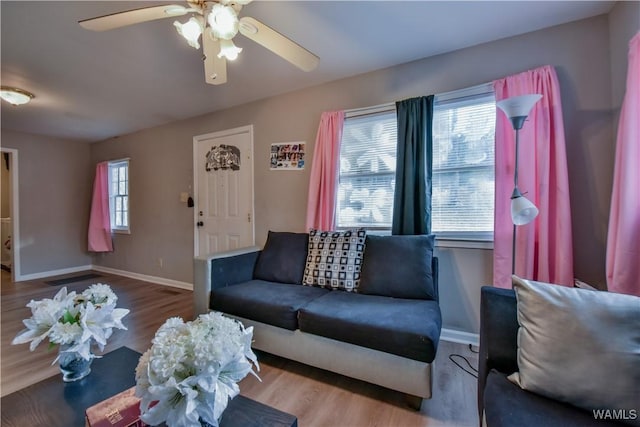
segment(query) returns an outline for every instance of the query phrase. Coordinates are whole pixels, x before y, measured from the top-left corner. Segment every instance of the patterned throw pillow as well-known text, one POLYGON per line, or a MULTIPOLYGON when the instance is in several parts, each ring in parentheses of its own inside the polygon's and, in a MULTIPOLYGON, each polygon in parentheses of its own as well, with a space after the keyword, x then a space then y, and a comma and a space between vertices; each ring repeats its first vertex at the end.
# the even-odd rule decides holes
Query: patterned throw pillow
POLYGON ((357 292, 360 280, 361 269, 365 244, 366 230, 351 230, 339 232, 320 231, 312 229, 309 233, 308 253, 303 282, 304 285, 357 292))

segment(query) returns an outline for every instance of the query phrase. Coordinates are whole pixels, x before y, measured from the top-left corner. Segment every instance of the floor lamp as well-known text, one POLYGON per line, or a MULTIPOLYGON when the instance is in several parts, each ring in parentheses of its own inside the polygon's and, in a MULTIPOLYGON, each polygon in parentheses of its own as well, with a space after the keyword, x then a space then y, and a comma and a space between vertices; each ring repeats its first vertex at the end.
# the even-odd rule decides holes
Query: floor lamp
POLYGON ((512 274, 515 274, 516 236, 516 226, 527 224, 535 219, 539 212, 536 206, 521 193, 518 187, 518 162, 519 140, 519 132, 535 103, 539 101, 543 96, 539 94, 531 94, 507 98, 496 103, 497 107, 501 109, 509 119, 515 132, 515 157, 514 180, 514 188, 511 197, 511 215, 513 224, 512 247, 512 274))

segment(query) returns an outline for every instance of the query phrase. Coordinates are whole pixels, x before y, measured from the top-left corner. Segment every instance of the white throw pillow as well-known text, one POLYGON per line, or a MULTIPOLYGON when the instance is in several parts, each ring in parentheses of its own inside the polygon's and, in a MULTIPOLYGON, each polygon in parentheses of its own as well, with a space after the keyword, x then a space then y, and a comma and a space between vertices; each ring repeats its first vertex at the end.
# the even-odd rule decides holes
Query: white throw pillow
POLYGON ((629 424, 640 426, 640 329, 640 297, 607 292, 597 292, 526 280, 513 276, 513 284, 517 299, 518 331, 518 371, 508 378, 524 389, 589 410, 608 410, 619 411, 629 424))

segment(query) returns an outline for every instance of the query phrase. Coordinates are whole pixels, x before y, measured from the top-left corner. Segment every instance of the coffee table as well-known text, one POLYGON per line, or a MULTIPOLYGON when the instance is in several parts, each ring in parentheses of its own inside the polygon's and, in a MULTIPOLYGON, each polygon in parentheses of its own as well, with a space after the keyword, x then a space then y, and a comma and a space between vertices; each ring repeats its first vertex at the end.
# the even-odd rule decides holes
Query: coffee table
MULTIPOLYGON (((85 409, 135 385, 134 371, 141 354, 124 346, 95 360, 92 365, 92 372, 82 380, 71 383, 65 383, 59 374, 3 397, 0 402, 1 412, 1 425, 5 427, 33 427, 37 426, 50 427, 85 427, 85 409)), ((221 421, 221 427, 297 427, 297 417, 242 396, 237 396, 228 404, 221 421)))

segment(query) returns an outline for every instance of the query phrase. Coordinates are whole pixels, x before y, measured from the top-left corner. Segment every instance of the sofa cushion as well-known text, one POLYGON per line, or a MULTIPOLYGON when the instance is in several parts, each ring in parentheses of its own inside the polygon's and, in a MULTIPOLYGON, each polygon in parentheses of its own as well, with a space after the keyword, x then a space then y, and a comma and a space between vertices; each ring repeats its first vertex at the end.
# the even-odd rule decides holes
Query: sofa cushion
MULTIPOLYGON (((518 372, 509 377, 524 389, 587 409, 606 409, 623 411, 638 407, 640 393, 640 298, 628 295, 579 289, 520 279, 514 275, 513 283, 517 299, 518 329, 518 372)), ((627 423, 640 426, 640 416, 627 423)))
POLYGON ((357 294, 345 292, 330 292, 302 306, 299 315, 299 326, 301 331, 310 333, 428 363, 433 361, 435 356, 441 329, 441 314, 437 302, 428 300, 400 299, 378 296, 357 294))
POLYGON ((367 235, 361 280, 358 292, 371 295, 379 295, 399 298, 436 299, 436 294, 432 264, 435 235, 403 235, 383 236, 367 235))
POLYGON ((298 329, 297 313, 299 309, 314 299, 331 291, 320 288, 270 282, 259 280, 252 281, 212 290, 210 305, 211 309, 291 330, 298 329))
POLYGON ((303 284, 313 286, 350 291, 357 291, 359 286, 366 234, 365 229, 336 232, 321 231, 312 229, 309 234, 308 252, 304 275, 303 284))
POLYGON ((301 284, 302 282, 307 255, 307 251, 309 235, 305 233, 279 232, 269 231, 267 241, 256 262, 253 278, 259 280, 292 284, 301 284))
POLYGON ((492 369, 488 375, 484 395, 484 402, 486 425, 490 427, 538 427, 542 426, 549 427, 590 427, 619 426, 625 425, 608 420, 596 420, 593 413, 559 401, 551 399, 523 390, 507 379, 506 375, 492 369))

